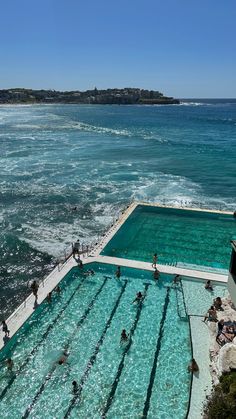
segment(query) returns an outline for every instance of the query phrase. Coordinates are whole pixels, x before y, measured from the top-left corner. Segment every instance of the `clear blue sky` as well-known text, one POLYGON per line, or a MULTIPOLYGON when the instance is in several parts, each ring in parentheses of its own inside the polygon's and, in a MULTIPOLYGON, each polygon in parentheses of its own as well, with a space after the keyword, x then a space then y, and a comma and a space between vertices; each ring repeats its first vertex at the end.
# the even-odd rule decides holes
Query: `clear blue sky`
POLYGON ((129 86, 160 90, 165 94, 181 97, 236 97, 236 0, 58 0, 1 0, 0 49, 0 88, 21 87, 66 90, 85 90, 89 88, 125 87, 129 86))

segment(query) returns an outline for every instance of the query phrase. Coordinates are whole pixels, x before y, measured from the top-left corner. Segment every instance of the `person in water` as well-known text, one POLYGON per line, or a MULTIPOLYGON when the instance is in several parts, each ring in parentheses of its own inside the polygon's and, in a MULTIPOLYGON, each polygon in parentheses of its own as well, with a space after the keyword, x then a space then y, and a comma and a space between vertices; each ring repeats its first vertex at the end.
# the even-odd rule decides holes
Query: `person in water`
POLYGON ((59 358, 58 363, 60 365, 64 364, 67 360, 69 353, 66 351, 64 351, 62 356, 59 358))
POLYGON ((210 290, 208 291, 213 291, 213 287, 210 280, 207 280, 206 284, 205 285, 205 289, 210 290))
POLYGON ((5 336, 9 337, 10 332, 7 325, 5 320, 2 320, 2 329, 5 334, 5 336))
POLYGON ((193 358, 190 365, 188 367, 188 371, 191 372, 198 372, 199 370, 198 364, 197 363, 195 359, 193 358))
POLYGON ((160 274, 160 273, 157 269, 156 267, 153 274, 153 277, 156 282, 157 281, 158 281, 160 274))
POLYGON ((142 301, 143 297, 142 293, 139 291, 136 295, 136 296, 132 303, 138 302, 138 303, 142 301))
POLYGON ((10 358, 8 358, 6 362, 7 368, 9 371, 12 371, 14 364, 13 360, 10 358))
POLYGON ((61 289, 59 285, 58 285, 55 290, 57 294, 60 294, 61 293, 61 289))
POLYGON ((77 394, 79 388, 78 385, 77 381, 74 380, 72 383, 72 390, 73 394, 77 394))
POLYGON ((174 279, 173 280, 173 284, 177 284, 176 285, 181 281, 181 279, 180 275, 175 275, 174 279))
POLYGON ((124 328, 121 333, 120 342, 120 343, 127 342, 127 341, 129 337, 129 336, 124 328))
POLYGON ((49 292, 47 296, 47 302, 50 304, 52 300, 52 292, 49 292))
POLYGON ((121 274, 121 270, 120 266, 118 266, 115 274, 118 280, 119 278, 120 280, 121 274))

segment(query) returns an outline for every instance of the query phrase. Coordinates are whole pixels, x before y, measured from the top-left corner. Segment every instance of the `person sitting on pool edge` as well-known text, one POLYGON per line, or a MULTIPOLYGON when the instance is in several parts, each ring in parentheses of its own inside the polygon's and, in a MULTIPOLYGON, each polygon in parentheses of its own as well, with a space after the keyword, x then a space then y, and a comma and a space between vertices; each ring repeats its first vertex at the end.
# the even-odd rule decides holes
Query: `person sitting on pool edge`
POLYGON ((203 321, 205 324, 206 320, 212 322, 218 322, 217 315, 217 313, 213 305, 212 305, 205 316, 203 321))
POLYGON ((188 372, 194 372, 192 373, 197 372, 199 371, 199 369, 198 365, 195 359, 193 357, 191 363, 188 367, 188 372))
POLYGON ((216 297, 213 302, 214 306, 216 310, 224 311, 224 309, 222 307, 222 301, 220 297, 216 297))

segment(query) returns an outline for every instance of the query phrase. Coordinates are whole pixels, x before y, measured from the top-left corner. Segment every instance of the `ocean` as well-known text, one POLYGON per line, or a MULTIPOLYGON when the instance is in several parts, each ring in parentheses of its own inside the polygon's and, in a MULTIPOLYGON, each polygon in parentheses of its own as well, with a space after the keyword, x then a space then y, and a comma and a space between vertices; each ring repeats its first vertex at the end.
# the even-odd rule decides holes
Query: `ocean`
POLYGON ((186 100, 180 105, 147 106, 87 105, 50 105, 0 106, 0 314, 2 318, 9 315, 29 292, 29 280, 42 278, 49 272, 71 243, 77 239, 86 244, 96 241, 115 219, 121 210, 133 200, 156 202, 180 206, 211 208, 234 211, 236 207, 236 100, 186 100))

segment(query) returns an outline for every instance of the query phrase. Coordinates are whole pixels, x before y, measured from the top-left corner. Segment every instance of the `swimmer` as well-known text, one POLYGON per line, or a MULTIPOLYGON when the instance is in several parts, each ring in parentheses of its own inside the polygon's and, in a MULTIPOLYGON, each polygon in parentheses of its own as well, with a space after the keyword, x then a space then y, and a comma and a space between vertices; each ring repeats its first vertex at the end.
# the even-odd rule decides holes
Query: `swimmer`
POLYGON ((9 371, 12 371, 14 364, 14 363, 11 358, 8 358, 6 362, 7 368, 9 371))
POLYGON ((77 394, 79 388, 78 385, 77 381, 74 380, 72 383, 73 388, 72 389, 73 394, 77 394))
POLYGON ((205 285, 205 289, 210 290, 208 291, 213 291, 213 288, 210 280, 207 280, 206 284, 205 285))
POLYGON ((59 358, 58 363, 60 365, 64 364, 67 360, 67 358, 69 354, 68 352, 64 351, 62 356, 59 358))
POLYGON ((59 285, 58 285, 55 290, 57 293, 58 294, 62 293, 61 292, 61 289, 59 285))
POLYGON ((155 270, 153 274, 153 277, 156 282, 159 278, 160 274, 160 273, 157 269, 156 267, 155 270))
POLYGON ((173 284, 178 284, 181 280, 181 279, 180 275, 176 275, 173 280, 173 284))
POLYGON ((198 372, 199 370, 198 364, 197 363, 194 358, 193 358, 190 365, 188 367, 188 372, 198 372))
POLYGON ((9 337, 10 332, 6 323, 5 320, 2 320, 2 329, 5 334, 5 336, 9 337))
POLYGON ((129 337, 129 335, 127 334, 125 329, 123 329, 121 333, 120 342, 120 343, 127 342, 127 341, 129 337))
POLYGON ((49 292, 47 296, 47 299, 48 303, 51 303, 52 299, 52 292, 49 292))
POLYGON ((83 269, 83 263, 81 259, 80 260, 80 256, 77 260, 78 266, 80 269, 83 269))
POLYGON ((115 274, 118 280, 121 276, 121 269, 119 265, 117 268, 117 270, 115 274))
POLYGON ((136 294, 136 298, 134 299, 132 303, 139 302, 137 303, 141 302, 142 298, 143 300, 143 296, 141 292, 140 291, 136 294))

